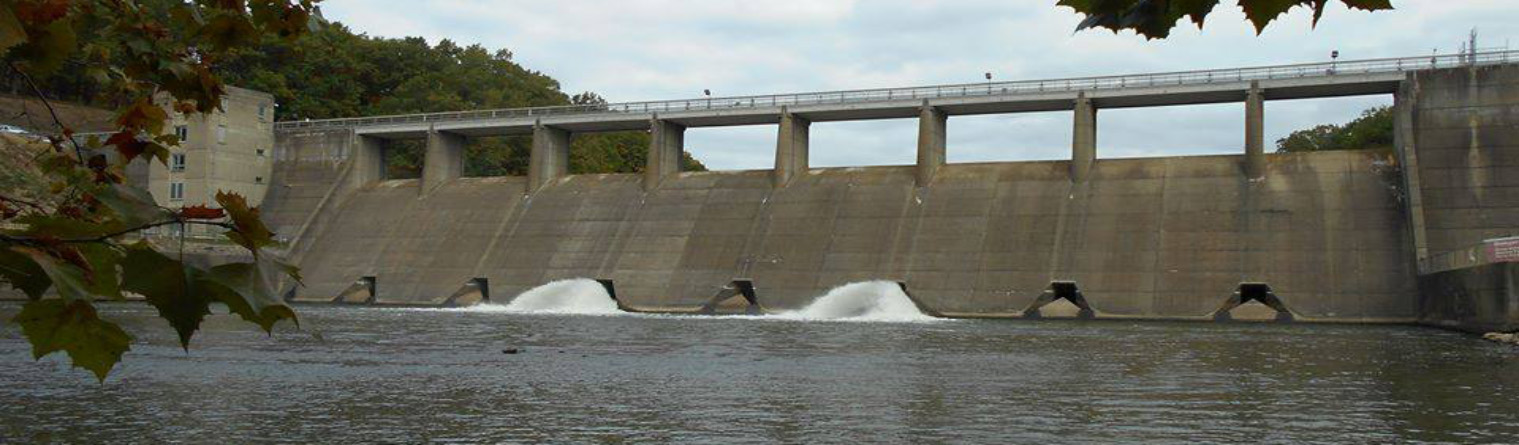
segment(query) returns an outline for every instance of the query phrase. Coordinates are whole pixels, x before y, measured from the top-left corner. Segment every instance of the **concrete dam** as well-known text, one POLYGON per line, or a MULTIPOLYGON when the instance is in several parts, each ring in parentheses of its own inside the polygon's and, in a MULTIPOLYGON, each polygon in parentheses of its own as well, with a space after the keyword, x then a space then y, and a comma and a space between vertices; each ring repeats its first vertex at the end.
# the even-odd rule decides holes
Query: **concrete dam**
POLYGON ((736 280, 748 283, 765 309, 799 309, 832 287, 873 280, 899 281, 925 311, 948 317, 1039 317, 1075 305, 1077 316, 1104 319, 1197 319, 1254 318, 1311 322, 1420 323, 1475 330, 1519 327, 1519 296, 1514 285, 1519 246, 1519 218, 1519 51, 1189 72, 891 89, 287 122, 277 125, 276 171, 263 213, 305 275, 305 285, 287 287, 293 301, 418 305, 464 304, 493 297, 499 301, 552 281, 579 277, 609 280, 620 303, 642 311, 686 311, 701 307, 736 280), (1246 137, 1239 155, 1101 160, 1095 147, 1100 109, 1228 102, 1243 103, 1246 137), (1395 97, 1396 150, 1267 154, 1263 132, 1265 100, 1376 94, 1395 97), (1075 113, 1070 161, 946 164, 946 136, 952 116, 1058 110, 1075 113), (907 167, 809 168, 811 122, 918 117, 918 162, 907 167), (774 170, 681 172, 678 166, 687 127, 773 125, 778 129, 774 170), (567 175, 569 140, 577 132, 650 131, 648 167, 640 174, 567 175), (530 171, 523 177, 461 178, 464 146, 469 137, 532 135, 530 171), (382 175, 387 144, 404 139, 427 140, 421 179, 387 179, 382 175))

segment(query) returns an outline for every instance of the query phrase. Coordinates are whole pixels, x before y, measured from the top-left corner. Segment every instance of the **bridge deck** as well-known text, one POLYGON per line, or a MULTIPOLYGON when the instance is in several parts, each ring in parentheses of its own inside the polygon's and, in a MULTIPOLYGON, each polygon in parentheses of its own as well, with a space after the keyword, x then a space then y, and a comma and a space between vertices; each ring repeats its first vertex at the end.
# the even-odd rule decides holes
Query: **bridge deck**
POLYGON ((351 128, 358 134, 383 138, 422 138, 430 129, 474 136, 527 135, 538 123, 575 132, 647 130, 655 117, 690 127, 776 124, 783 110, 816 122, 917 117, 924 103, 951 115, 966 115, 1071 110, 1078 95, 1085 94, 1098 108, 1115 108, 1241 102, 1254 83, 1262 89, 1266 100, 1391 94, 1410 71, 1462 66, 1495 65, 1519 62, 1519 50, 1477 53, 1149 74, 901 88, 677 100, 596 105, 470 111, 340 119, 279 122, 276 128, 281 131, 351 128))

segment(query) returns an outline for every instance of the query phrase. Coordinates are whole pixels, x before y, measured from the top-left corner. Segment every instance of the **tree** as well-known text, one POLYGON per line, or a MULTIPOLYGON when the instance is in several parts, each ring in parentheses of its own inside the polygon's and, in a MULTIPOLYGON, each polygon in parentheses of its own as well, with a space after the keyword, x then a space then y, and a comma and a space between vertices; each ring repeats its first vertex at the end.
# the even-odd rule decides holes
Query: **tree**
POLYGON ((164 128, 170 113, 208 113, 220 108, 225 87, 216 70, 232 53, 260 42, 266 36, 292 40, 320 26, 313 0, 215 0, 138 2, 130 0, 7 0, 0 4, 0 47, 8 70, 44 102, 50 95, 39 80, 75 77, 116 108, 116 130, 105 137, 78 138, 53 112, 51 119, 61 130, 42 139, 9 135, 0 140, 15 152, 36 153, 30 160, 45 186, 40 193, 15 188, 0 191, 0 280, 27 295, 28 300, 14 319, 32 346, 35 359, 60 351, 102 381, 130 347, 131 337, 117 325, 98 316, 95 300, 123 300, 128 293, 139 294, 176 330, 185 349, 215 302, 269 332, 279 320, 295 320, 296 314, 276 296, 273 287, 282 275, 299 280, 298 271, 264 250, 274 244, 273 236, 241 195, 217 193, 218 208, 200 206, 172 209, 159 207, 145 190, 123 183, 123 169, 132 162, 168 162, 169 148, 180 142, 164 128), (226 238, 249 251, 255 261, 199 268, 131 237, 140 231, 158 226, 191 224, 221 227, 226 238), (59 73, 70 60, 82 61, 68 67, 81 73, 59 73))
POLYGON ((1391 149, 1394 143, 1394 120, 1391 107, 1382 106, 1365 110, 1357 119, 1343 125, 1327 124, 1296 131, 1277 141, 1278 152, 1297 152, 1366 149, 1391 149))
MULTIPOLYGON (((1057 5, 1071 8, 1087 17, 1077 27, 1077 31, 1093 28, 1105 28, 1115 31, 1132 30, 1148 39, 1165 39, 1182 18, 1189 19, 1201 29, 1207 16, 1220 4, 1222 0, 1059 0, 1057 5)), ((1236 0, 1259 34, 1273 21, 1293 8, 1301 6, 1313 10, 1313 24, 1317 24, 1330 1, 1338 1, 1351 8, 1372 11, 1394 9, 1390 0, 1236 0)))

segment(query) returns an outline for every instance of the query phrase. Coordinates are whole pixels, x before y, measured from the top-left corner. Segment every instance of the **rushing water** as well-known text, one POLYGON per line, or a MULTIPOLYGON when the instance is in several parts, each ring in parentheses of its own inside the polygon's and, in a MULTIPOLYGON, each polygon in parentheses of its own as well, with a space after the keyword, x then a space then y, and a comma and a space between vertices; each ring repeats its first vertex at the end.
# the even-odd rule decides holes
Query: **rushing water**
MULTIPOLYGON (((196 443, 396 441, 596 441, 615 440, 701 442, 758 441, 810 442, 869 441, 1085 442, 1140 441, 1514 442, 1519 427, 1519 350, 1457 334, 1421 328, 1308 325, 955 320, 920 323, 846 323, 737 317, 707 318, 631 315, 592 317, 401 309, 300 306, 303 331, 285 326, 269 337, 225 316, 212 317, 188 354, 178 348, 171 329, 142 305, 108 305, 104 311, 138 337, 124 363, 103 385, 56 357, 33 363, 15 325, 0 323, 0 442, 156 442, 174 440, 196 443)), ((18 307, 3 303, 0 314, 7 321, 18 307)))
POLYGON ((499 312, 535 314, 582 315, 604 315, 617 314, 621 312, 616 303, 601 284, 594 280, 581 278, 556 281, 534 288, 519 295, 504 305, 489 304, 463 309, 467 311, 486 312, 499 312))
POLYGON ((806 307, 796 311, 778 314, 777 318, 797 320, 834 321, 922 322, 935 320, 930 316, 923 314, 895 282, 883 281, 871 281, 844 285, 831 290, 806 307))

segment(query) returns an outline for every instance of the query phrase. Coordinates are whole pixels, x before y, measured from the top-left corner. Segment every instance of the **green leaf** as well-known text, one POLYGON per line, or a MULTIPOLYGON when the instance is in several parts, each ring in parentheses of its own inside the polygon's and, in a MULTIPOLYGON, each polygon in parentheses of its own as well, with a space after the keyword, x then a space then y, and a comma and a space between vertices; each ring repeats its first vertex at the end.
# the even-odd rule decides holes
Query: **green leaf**
POLYGON ((0 8, 0 54, 9 49, 27 41, 27 35, 21 23, 16 17, 12 8, 8 7, 0 8))
POLYGON ((1240 0, 1240 6, 1247 18, 1255 27, 1258 34, 1264 31, 1269 23, 1299 4, 1303 0, 1240 0))
POLYGON ((73 53, 77 46, 77 39, 71 21, 67 19, 60 19, 52 22, 44 28, 34 30, 25 43, 15 47, 9 55, 25 62, 29 73, 34 76, 46 76, 52 74, 64 64, 73 53))
POLYGON ((0 278, 16 289, 21 291, 33 300, 40 299, 52 283, 41 267, 27 255, 8 248, 0 248, 0 278))
POLYGON ((42 251, 27 247, 12 247, 13 250, 28 256, 44 273, 62 298, 68 300, 77 300, 88 301, 93 299, 91 286, 86 277, 86 272, 78 267, 60 260, 42 251))
POLYGON ((103 188, 94 195, 95 199, 115 213, 118 221, 129 227, 133 227, 151 223, 165 221, 173 218, 172 212, 167 209, 158 206, 149 192, 140 188, 124 184, 113 184, 103 188))
POLYGON ((206 290, 194 288, 200 284, 200 271, 187 267, 181 262, 163 255, 144 241, 127 247, 127 253, 123 263, 124 282, 121 286, 124 290, 142 295, 177 332, 183 349, 187 350, 191 338, 198 329, 206 316, 210 314, 210 295, 206 290))
POLYGON ((131 337, 116 324, 100 319, 93 305, 87 301, 47 299, 28 302, 12 320, 19 325, 32 346, 34 359, 38 359, 58 351, 66 352, 74 366, 89 370, 102 382, 125 352, 130 349, 131 337))
MULTIPOLYGON (((1115 31, 1132 30, 1149 39, 1165 38, 1180 19, 1187 18, 1201 28, 1207 15, 1213 11, 1220 0, 1059 0, 1057 6, 1069 7, 1086 16, 1076 29, 1105 28, 1115 31)), ((1236 0, 1239 6, 1260 34, 1269 24, 1294 7, 1300 5, 1310 7, 1314 12, 1314 23, 1316 24, 1329 0, 1236 0)), ((1339 0, 1351 8, 1371 11, 1393 9, 1390 0, 1339 0)))
POLYGON ((214 267, 206 274, 205 281, 214 285, 206 288, 213 291, 212 296, 227 305, 231 311, 246 320, 257 324, 267 332, 271 332, 274 324, 283 319, 290 319, 298 325, 295 312, 276 295, 278 283, 276 273, 280 268, 278 264, 265 260, 261 260, 257 263, 242 263, 228 264, 214 267))
POLYGON ((248 21, 246 17, 239 14, 225 13, 212 18, 199 32, 201 39, 209 44, 219 51, 226 51, 232 48, 249 45, 257 42, 260 35, 257 29, 248 21))
POLYGON ((247 248, 257 256, 262 248, 274 244, 273 234, 260 219, 258 209, 249 207, 245 198, 238 194, 219 191, 216 196, 216 200, 232 221, 237 230, 227 232, 226 236, 234 242, 247 248))
POLYGON ((110 227, 100 224, 71 218, 34 215, 27 215, 12 220, 26 228, 22 230, 8 232, 24 235, 39 237, 45 236, 60 239, 89 239, 101 236, 109 233, 110 227))
POLYGON ((74 247, 90 266, 90 273, 86 278, 86 290, 94 297, 104 297, 116 300, 124 300, 120 286, 120 276, 117 269, 121 266, 123 254, 113 246, 105 243, 81 243, 74 247))

